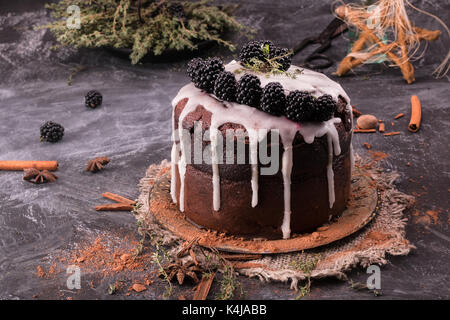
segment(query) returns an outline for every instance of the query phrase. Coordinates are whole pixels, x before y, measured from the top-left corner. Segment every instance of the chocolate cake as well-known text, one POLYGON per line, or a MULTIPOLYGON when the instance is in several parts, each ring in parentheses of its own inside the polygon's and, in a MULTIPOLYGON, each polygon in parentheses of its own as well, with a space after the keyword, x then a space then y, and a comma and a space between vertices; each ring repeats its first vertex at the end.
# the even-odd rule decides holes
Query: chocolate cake
POLYGON ((173 201, 186 218, 199 226, 237 236, 252 237, 262 237, 270 239, 289 238, 293 234, 311 231, 343 212, 349 197, 353 154, 351 142, 352 136, 352 116, 350 100, 339 84, 320 73, 293 66, 279 72, 258 72, 241 62, 233 61, 221 68, 216 62, 200 65, 203 61, 194 61, 188 71, 194 82, 183 87, 173 101, 173 132, 171 193, 173 201), (260 101, 259 105, 244 105, 236 101, 260 101), (244 95, 249 92, 259 98, 252 100, 244 95), (195 68, 200 68, 206 75, 199 75, 195 68), (256 83, 262 88, 247 89, 256 83), (240 80, 245 76, 249 79, 247 84, 240 80), (215 72, 226 74, 214 77, 215 72), (230 131, 235 134, 227 136, 230 131), (231 74, 235 76, 235 84, 231 74))

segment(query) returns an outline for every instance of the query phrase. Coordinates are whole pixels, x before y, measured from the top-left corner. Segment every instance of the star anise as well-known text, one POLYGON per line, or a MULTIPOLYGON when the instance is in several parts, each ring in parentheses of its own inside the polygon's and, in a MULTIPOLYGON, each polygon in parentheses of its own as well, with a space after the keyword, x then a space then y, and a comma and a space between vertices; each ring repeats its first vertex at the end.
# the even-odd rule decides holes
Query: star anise
POLYGON ((45 170, 41 171, 34 168, 29 168, 31 169, 25 169, 24 172, 25 173, 23 177, 24 180, 37 184, 45 183, 50 182, 54 182, 56 181, 58 177, 54 174, 47 170, 45 170))
POLYGON ((184 263, 179 260, 177 262, 170 264, 164 268, 164 270, 168 276, 168 280, 170 281, 176 276, 178 282, 181 286, 187 276, 196 283, 200 282, 198 277, 196 273, 200 273, 203 271, 201 267, 197 265, 192 261, 184 263))
POLYGON ((95 173, 101 171, 105 165, 107 165, 110 161, 111 160, 107 157, 97 157, 89 161, 86 167, 86 171, 89 171, 95 173))

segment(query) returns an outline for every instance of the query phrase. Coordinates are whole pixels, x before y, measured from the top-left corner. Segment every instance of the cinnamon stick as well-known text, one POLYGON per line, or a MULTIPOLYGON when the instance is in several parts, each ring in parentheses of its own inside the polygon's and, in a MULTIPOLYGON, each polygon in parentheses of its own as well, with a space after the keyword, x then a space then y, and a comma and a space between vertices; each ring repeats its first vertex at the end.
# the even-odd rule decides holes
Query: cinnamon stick
POLYGON ((419 130, 421 122, 421 104, 419 99, 416 95, 412 95, 414 96, 411 96, 411 117, 410 122, 408 126, 408 130, 412 132, 416 132, 419 130))
POLYGON ((353 106, 352 107, 352 112, 354 117, 358 117, 362 115, 362 113, 353 106))
POLYGON ((215 273, 214 273, 207 275, 203 274, 200 282, 197 286, 196 290, 193 297, 193 300, 206 300, 207 297, 211 287, 213 281, 215 276, 215 273))
POLYGON ((103 193, 102 192, 102 196, 106 198, 120 203, 127 204, 131 206, 133 206, 137 203, 135 201, 113 193, 107 192, 103 193))
POLYGON ((195 238, 189 241, 185 241, 187 242, 183 243, 181 250, 177 253, 177 258, 181 258, 185 256, 194 245, 197 244, 198 240, 198 238, 195 238))
POLYGON ((388 132, 390 133, 385 133, 384 136, 389 136, 402 134, 399 132, 388 132))
POLYGON ((29 161, 15 160, 11 160, 9 161, 0 161, 0 170, 11 171, 22 171, 25 169, 34 168, 38 170, 42 170, 55 171, 58 169, 58 162, 56 161, 29 161))
POLYGON ((133 210, 133 206, 128 204, 122 203, 113 203, 115 204, 111 204, 99 205, 95 206, 95 210, 98 211, 131 211, 133 210))
POLYGON ((357 133, 372 133, 376 132, 376 129, 356 129, 352 132, 357 133))
POLYGON ((394 118, 394 119, 398 119, 404 116, 404 113, 401 113, 397 114, 394 118))

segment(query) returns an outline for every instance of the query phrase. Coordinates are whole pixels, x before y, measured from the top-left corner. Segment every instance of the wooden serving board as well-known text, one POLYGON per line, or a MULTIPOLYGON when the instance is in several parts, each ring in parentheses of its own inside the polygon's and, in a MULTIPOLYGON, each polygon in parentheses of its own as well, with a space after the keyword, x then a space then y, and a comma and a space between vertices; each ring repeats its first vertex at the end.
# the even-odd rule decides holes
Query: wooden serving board
POLYGON ((323 246, 352 235, 370 222, 376 214, 380 197, 374 181, 367 175, 364 169, 355 168, 352 177, 352 195, 347 208, 338 218, 313 232, 298 235, 294 234, 290 239, 268 240, 259 238, 251 239, 240 238, 226 235, 200 227, 188 221, 185 217, 172 202, 170 194, 170 175, 166 174, 155 183, 149 197, 149 204, 150 212, 162 226, 184 240, 189 241, 196 239, 200 245, 214 248, 223 251, 252 254, 269 254, 294 252, 323 246))

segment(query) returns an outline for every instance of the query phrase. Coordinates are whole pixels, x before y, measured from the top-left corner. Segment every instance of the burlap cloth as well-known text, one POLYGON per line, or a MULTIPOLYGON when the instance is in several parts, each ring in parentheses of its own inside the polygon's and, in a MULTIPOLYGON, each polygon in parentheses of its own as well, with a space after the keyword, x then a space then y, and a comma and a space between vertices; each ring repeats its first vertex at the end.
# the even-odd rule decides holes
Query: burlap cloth
MULTIPOLYGON (((257 277, 263 281, 273 280, 286 282, 291 281, 291 288, 296 289, 298 282, 309 278, 335 277, 341 279, 346 279, 345 273, 352 268, 359 266, 366 267, 372 264, 383 265, 388 263, 386 255, 407 255, 414 246, 405 238, 405 227, 407 220, 403 215, 403 211, 415 201, 413 197, 405 194, 396 189, 394 183, 398 176, 396 172, 385 172, 370 159, 362 159, 356 155, 356 165, 367 170, 371 177, 376 183, 381 195, 378 213, 368 225, 358 232, 350 236, 330 244, 301 252, 265 255, 258 259, 246 262, 234 263, 235 270, 241 274, 251 277, 257 277), (309 265, 309 269, 304 267, 309 265)), ((147 169, 145 177, 141 179, 139 186, 140 190, 140 195, 138 199, 139 206, 135 213, 140 230, 152 235, 152 240, 167 246, 169 255, 175 257, 182 247, 185 241, 166 230, 156 222, 149 209, 149 194, 156 180, 170 171, 170 163, 165 160, 158 165, 152 165, 147 169)), ((197 258, 202 263, 209 259, 205 259, 205 248, 197 252, 197 258)), ((182 259, 187 260, 192 259, 189 254, 182 259)))

